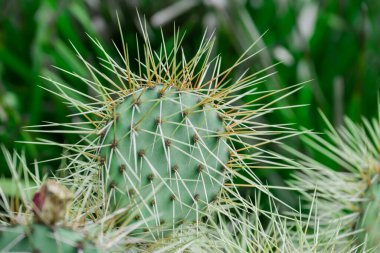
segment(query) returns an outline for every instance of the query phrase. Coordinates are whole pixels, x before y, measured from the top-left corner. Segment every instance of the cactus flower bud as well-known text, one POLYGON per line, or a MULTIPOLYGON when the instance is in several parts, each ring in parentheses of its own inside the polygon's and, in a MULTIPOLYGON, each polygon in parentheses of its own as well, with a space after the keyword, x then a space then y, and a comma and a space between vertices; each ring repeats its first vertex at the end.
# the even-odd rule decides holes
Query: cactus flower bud
POLYGON ((42 186, 38 192, 36 192, 33 198, 33 210, 37 221, 49 225, 54 225, 63 219, 66 213, 68 207, 73 197, 72 193, 64 186, 60 184, 54 180, 47 180, 42 186))

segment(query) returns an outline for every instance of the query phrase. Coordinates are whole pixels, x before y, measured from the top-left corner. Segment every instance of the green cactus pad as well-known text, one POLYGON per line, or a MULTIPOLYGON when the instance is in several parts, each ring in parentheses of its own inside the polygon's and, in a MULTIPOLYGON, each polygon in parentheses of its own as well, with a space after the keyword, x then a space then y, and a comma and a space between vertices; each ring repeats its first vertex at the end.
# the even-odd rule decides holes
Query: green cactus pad
POLYGON ((83 234, 68 229, 59 227, 51 228, 41 224, 32 224, 34 225, 26 226, 18 225, 10 227, 11 226, 4 226, 0 227, 0 252, 20 252, 43 253, 49 253, 53 252, 62 253, 69 253, 84 252, 88 253, 97 252, 101 252, 93 245, 89 241, 85 240, 83 234))
POLYGON ((371 184, 371 186, 367 190, 365 197, 367 200, 363 206, 363 211, 361 219, 359 223, 359 229, 363 229, 363 232, 359 234, 359 241, 362 243, 366 241, 365 245, 367 249, 376 250, 380 250, 380 187, 379 182, 375 181, 377 182, 371 184))
POLYGON ((226 133, 223 121, 218 112, 212 105, 206 102, 207 97, 197 91, 187 90, 182 91, 170 86, 158 85, 154 87, 145 87, 134 92, 126 97, 115 106, 113 119, 103 134, 100 153, 105 172, 105 180, 110 192, 111 204, 113 208, 131 206, 131 211, 127 214, 129 221, 138 220, 150 229, 165 224, 168 229, 175 227, 179 224, 198 221, 205 214, 208 204, 214 200, 223 186, 225 178, 224 172, 229 158, 229 147, 225 139, 220 136, 226 133))

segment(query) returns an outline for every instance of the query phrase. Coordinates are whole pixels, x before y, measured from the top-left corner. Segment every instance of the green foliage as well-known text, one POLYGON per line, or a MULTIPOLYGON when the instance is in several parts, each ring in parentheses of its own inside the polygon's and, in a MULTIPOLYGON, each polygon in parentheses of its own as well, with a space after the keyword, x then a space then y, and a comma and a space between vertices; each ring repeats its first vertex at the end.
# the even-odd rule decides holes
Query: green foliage
MULTIPOLYGON (((86 6, 83 2, 75 1, 38 0, 34 1, 18 0, 20 1, 0 1, 2 8, 0 15, 0 75, 0 142, 9 147, 21 147, 16 141, 32 141, 36 136, 32 133, 22 131, 22 127, 33 124, 40 124, 41 120, 48 121, 53 121, 58 118, 64 119, 68 112, 59 99, 51 97, 38 86, 44 86, 42 77, 54 77, 57 81, 63 78, 53 66, 62 67, 68 70, 75 70, 79 73, 84 73, 85 67, 80 64, 69 42, 75 43, 76 47, 84 54, 95 53, 90 46, 83 43, 83 34, 94 34, 95 30, 91 23, 90 15, 85 12, 86 6)), ((46 159, 62 151, 54 148, 46 149, 39 148, 34 145, 28 145, 26 156, 33 159, 37 158, 46 159)), ((84 86, 79 82, 73 83, 77 90, 87 91, 84 86)), ((44 168, 44 173, 49 172, 54 166, 44 168)), ((0 168, 1 173, 7 172, 4 168, 0 168)), ((70 136, 66 134, 65 139, 70 140, 70 136)), ((39 138, 47 138, 43 133, 39 138)), ((56 138, 62 139, 63 135, 56 138)), ((0 158, 1 163, 4 158, 0 158)))

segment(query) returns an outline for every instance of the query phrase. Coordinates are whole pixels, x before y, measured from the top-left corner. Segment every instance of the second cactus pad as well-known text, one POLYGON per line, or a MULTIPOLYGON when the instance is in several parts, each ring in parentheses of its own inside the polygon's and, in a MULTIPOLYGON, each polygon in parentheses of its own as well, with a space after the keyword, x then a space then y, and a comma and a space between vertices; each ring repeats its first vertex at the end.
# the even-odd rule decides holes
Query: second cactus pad
POLYGON ((20 225, 12 226, 0 226, 0 252, 22 252, 45 253, 57 252, 58 253, 72 253, 79 252, 90 253, 101 252, 89 241, 80 233, 67 228, 59 227, 51 227, 41 224, 33 224, 25 226, 20 225))
POLYGON ((131 222, 139 220, 147 230, 160 226, 168 229, 173 228, 183 223, 196 222, 206 214, 208 204, 214 200, 222 188, 225 180, 224 172, 229 158, 229 146, 223 136, 226 132, 223 120, 218 111, 206 96, 198 91, 188 90, 179 90, 171 86, 157 85, 153 87, 144 87, 130 94, 117 104, 113 110, 114 114, 103 134, 100 152, 102 164, 104 165, 104 178, 110 193, 110 202, 112 207, 131 207, 127 217, 131 222))
POLYGON ((374 182, 368 187, 367 191, 364 196, 366 200, 363 204, 362 209, 362 214, 360 219, 357 225, 358 230, 363 232, 358 234, 359 243, 365 243, 366 247, 369 249, 376 251, 380 250, 380 190, 380 186, 378 180, 374 180, 374 182))

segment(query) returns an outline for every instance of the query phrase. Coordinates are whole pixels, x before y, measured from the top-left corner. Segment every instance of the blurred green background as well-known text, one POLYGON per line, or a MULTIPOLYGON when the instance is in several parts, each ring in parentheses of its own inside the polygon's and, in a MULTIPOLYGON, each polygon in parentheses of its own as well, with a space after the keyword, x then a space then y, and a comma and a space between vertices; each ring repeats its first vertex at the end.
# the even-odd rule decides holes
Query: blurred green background
MULTIPOLYGON (((311 80, 302 90, 281 102, 277 106, 304 105, 309 106, 278 111, 263 119, 269 123, 293 123, 296 128, 304 127, 318 131, 324 130, 324 124, 318 112, 320 108, 335 125, 341 124, 344 114, 358 121, 362 116, 373 117, 376 113, 378 92, 380 83, 380 1, 317 0, 200 0, 164 1, 149 0, 137 1, 99 0, 73 1, 43 0, 0 0, 0 143, 11 149, 25 147, 27 157, 40 160, 58 157, 62 150, 56 148, 21 144, 14 141, 29 141, 44 138, 68 142, 74 137, 67 135, 56 135, 52 136, 21 131, 24 126, 40 124, 44 122, 66 122, 73 119, 67 117, 71 108, 66 108, 61 99, 38 87, 50 85, 39 76, 49 76, 55 80, 70 84, 74 88, 87 92, 87 86, 52 67, 57 66, 87 76, 85 68, 80 62, 71 46, 70 40, 85 59, 97 66, 96 56, 100 54, 85 33, 96 37, 108 48, 113 48, 112 39, 120 48, 120 39, 116 16, 117 10, 132 59, 136 57, 136 36, 141 39, 137 11, 146 18, 153 47, 158 48, 160 41, 160 26, 169 40, 173 34, 174 24, 187 32, 183 45, 186 52, 195 52, 206 27, 209 35, 216 35, 214 54, 222 54, 224 66, 229 66, 255 41, 265 33, 256 48, 265 50, 238 70, 238 75, 248 67, 253 71, 281 62, 271 70, 278 72, 266 82, 262 89, 276 89, 311 80)), ((281 183, 286 174, 275 172, 259 172, 260 176, 269 183, 281 183)), ((295 139, 291 139, 292 144, 300 149, 306 149, 295 139)), ((56 163, 45 164, 47 170, 55 169, 56 163)), ((0 166, 0 175, 6 174, 4 166, 0 166)), ((5 163, 0 155, 0 165, 5 163)))

